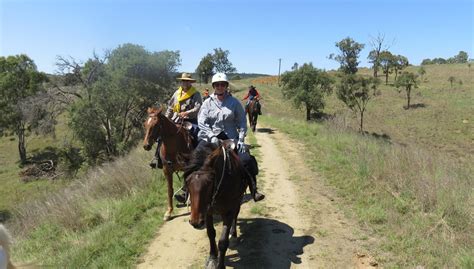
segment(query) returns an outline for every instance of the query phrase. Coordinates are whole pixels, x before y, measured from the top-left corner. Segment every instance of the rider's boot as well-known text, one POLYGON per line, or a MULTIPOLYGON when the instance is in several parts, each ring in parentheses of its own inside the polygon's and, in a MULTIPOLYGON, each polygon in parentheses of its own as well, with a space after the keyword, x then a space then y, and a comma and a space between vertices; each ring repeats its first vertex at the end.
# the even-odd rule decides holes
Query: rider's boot
POLYGON ((250 180, 250 190, 252 197, 256 203, 257 202, 263 200, 265 197, 265 195, 261 193, 258 192, 257 187, 256 178, 255 176, 251 176, 249 182, 250 180))
POLYGON ((161 159, 159 155, 160 149, 160 143, 159 143, 156 150, 155 154, 153 158, 149 164, 152 169, 158 168, 161 169, 163 168, 163 164, 161 159))

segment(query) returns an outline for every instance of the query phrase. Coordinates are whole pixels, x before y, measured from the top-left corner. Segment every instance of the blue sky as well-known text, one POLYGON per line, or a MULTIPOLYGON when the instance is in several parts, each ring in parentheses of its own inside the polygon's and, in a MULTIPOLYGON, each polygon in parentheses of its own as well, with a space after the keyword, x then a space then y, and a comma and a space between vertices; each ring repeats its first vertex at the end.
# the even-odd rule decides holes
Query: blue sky
POLYGON ((230 0, 226 1, 210 0, 165 0, 159 1, 91 0, 0 0, 0 55, 4 56, 25 53, 33 59, 41 71, 54 73, 56 69, 54 65, 57 55, 70 56, 83 61, 90 57, 94 51, 100 54, 107 49, 112 49, 123 43, 131 43, 141 45, 149 51, 180 50, 182 64, 178 70, 193 72, 203 57, 218 47, 230 51, 229 58, 239 72, 278 74, 278 59, 282 58, 281 71, 290 70, 293 64, 311 62, 318 68, 333 69, 339 67, 336 62, 327 58, 329 54, 338 52, 335 43, 348 36, 367 45, 360 55, 361 66, 368 66, 366 58, 370 50, 370 39, 383 33, 392 53, 405 55, 412 64, 418 65, 423 59, 439 57, 446 58, 454 56, 461 50, 466 51, 474 59, 473 26, 474 0, 323 0, 319 1, 287 0, 230 0))

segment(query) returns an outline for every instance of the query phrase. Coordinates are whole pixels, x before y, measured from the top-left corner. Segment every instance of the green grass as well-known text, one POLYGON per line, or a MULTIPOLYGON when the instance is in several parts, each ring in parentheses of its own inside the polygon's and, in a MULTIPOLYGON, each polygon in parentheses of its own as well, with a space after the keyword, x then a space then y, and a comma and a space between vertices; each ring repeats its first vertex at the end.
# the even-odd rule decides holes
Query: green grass
MULTIPOLYGON (((473 159, 472 142, 474 138, 473 77, 465 65, 426 66, 425 80, 413 94, 413 103, 426 104, 424 108, 404 110, 405 96, 389 86, 382 86, 380 95, 369 104, 365 120, 365 130, 370 133, 387 134, 390 142, 356 134, 346 127, 357 128, 358 120, 349 114, 343 104, 332 95, 328 100, 325 112, 336 115, 335 120, 324 124, 306 123, 304 111, 295 109, 285 100, 274 80, 251 79, 230 82, 233 92, 239 98, 250 84, 256 85, 263 97, 262 103, 264 116, 260 118, 261 123, 275 127, 304 143, 307 149, 306 161, 309 167, 321 173, 329 183, 337 187, 339 195, 345 198, 347 209, 355 213, 360 222, 372 228, 382 240, 376 247, 394 253, 393 260, 387 261, 387 266, 412 267, 423 265, 429 268, 458 267, 471 268, 474 262, 473 245, 473 159), (452 75, 464 83, 451 86, 446 79, 452 75)), ((132 267, 161 222, 164 211, 164 183, 145 166, 151 154, 132 152, 128 158, 96 169, 74 181, 66 179, 55 181, 42 180, 26 184, 20 181, 16 139, 3 136, 0 140, 0 214, 11 216, 9 227, 13 228, 18 242, 14 249, 15 260, 38 261, 42 264, 71 268, 109 268, 132 267)), ((61 147, 63 141, 72 139, 64 119, 59 122, 57 138, 28 136, 27 150, 29 154, 43 151, 47 147, 61 147)), ((249 132, 247 143, 256 144, 255 137, 249 132)), ((251 152, 259 158, 261 154, 257 147, 251 152)), ((265 210, 253 209, 261 214, 265 210)), ((409 67, 413 72, 418 67, 409 67)), ((201 85, 200 90, 209 85, 201 85)))
POLYGON ((396 259, 387 262, 392 265, 413 266, 421 264, 431 267, 461 266, 461 261, 453 257, 473 246, 474 241, 469 232, 472 228, 472 209, 466 201, 472 201, 472 183, 469 179, 468 168, 446 163, 443 156, 434 159, 417 151, 412 152, 421 156, 405 155, 410 153, 395 146, 353 133, 338 132, 317 124, 309 124, 303 121, 294 120, 290 122, 283 119, 264 117, 265 124, 275 127, 304 144, 307 150, 304 156, 309 166, 323 174, 329 183, 337 187, 339 195, 347 200, 347 207, 354 208, 356 215, 360 222, 370 226, 382 237, 388 238, 381 241, 381 247, 395 253, 396 259), (443 219, 442 225, 436 224, 443 219), (402 158, 407 158, 406 163, 402 158))
MULTIPOLYGON (((406 100, 404 92, 399 93, 393 86, 381 85, 379 95, 369 103, 365 117, 364 128, 369 134, 386 135, 389 139, 377 139, 371 135, 363 136, 357 133, 358 120, 333 94, 328 98, 324 112, 335 116, 332 120, 321 123, 306 123, 304 110, 294 108, 291 103, 284 99, 275 79, 270 78, 241 81, 242 85, 256 85, 262 96, 264 116, 259 119, 261 123, 287 133, 291 138, 303 143, 306 149, 304 157, 308 166, 322 174, 330 184, 336 187, 339 195, 345 199, 347 211, 352 212, 364 226, 371 227, 382 240, 373 248, 392 252, 394 257, 384 262, 387 267, 414 267, 421 265, 431 268, 459 267, 470 268, 473 260, 474 238, 471 233, 474 229, 473 184, 472 177, 474 173, 472 143, 474 139, 474 100, 474 76, 465 65, 438 65, 425 67, 427 72, 418 88, 412 92, 412 104, 422 104, 426 107, 405 110, 406 100), (464 83, 450 86, 448 76, 453 76, 464 83)), ((370 75, 370 70, 362 69, 361 74, 370 75)), ((418 67, 408 67, 409 71, 416 72, 418 67)), ((394 83, 392 75, 388 84, 394 83)))
POLYGON ((250 213, 256 215, 261 216, 265 215, 265 214, 267 210, 263 205, 259 204, 255 204, 251 207, 250 212, 250 213))
POLYGON ((42 265, 50 265, 56 268, 117 268, 132 267, 137 262, 137 258, 146 250, 146 242, 152 238, 157 228, 162 222, 162 213, 157 208, 164 205, 160 201, 164 201, 164 197, 157 197, 157 193, 164 192, 157 187, 156 180, 148 188, 121 199, 106 199, 96 202, 96 207, 91 209, 82 208, 86 211, 84 218, 78 221, 84 222, 85 228, 80 231, 74 231, 66 228, 55 222, 45 222, 31 232, 28 239, 22 241, 16 248, 17 256, 27 260, 40 261, 42 265))
MULTIPOLYGON (((162 219, 166 206, 166 185, 162 177, 161 170, 153 172, 145 165, 149 154, 139 150, 133 152, 127 157, 107 166, 95 169, 89 173, 87 177, 62 190, 56 197, 45 197, 36 202, 39 206, 30 205, 20 209, 16 218, 11 226, 16 229, 16 233, 19 238, 14 250, 16 260, 36 262, 40 265, 49 266, 56 268, 126 268, 133 267, 138 261, 139 256, 145 252, 147 244, 162 223, 162 219)), ((177 186, 181 183, 175 182, 177 186)))
MULTIPOLYGON (((7 137, 0 137, 0 184, 3 188, 0 188, 0 221, 2 221, 2 212, 4 212, 4 218, 8 219, 11 215, 16 205, 37 199, 43 192, 55 192, 65 187, 71 182, 69 178, 60 177, 55 180, 48 180, 42 179, 27 183, 23 182, 19 174, 22 169, 19 162, 18 144, 18 140, 16 136, 9 136, 7 137)), ((67 127, 65 114, 58 119, 58 124, 56 127, 56 136, 39 136, 31 134, 26 137, 26 142, 27 156, 30 157, 45 151, 48 147, 52 149, 62 147, 64 141, 72 141, 72 134, 67 127)))

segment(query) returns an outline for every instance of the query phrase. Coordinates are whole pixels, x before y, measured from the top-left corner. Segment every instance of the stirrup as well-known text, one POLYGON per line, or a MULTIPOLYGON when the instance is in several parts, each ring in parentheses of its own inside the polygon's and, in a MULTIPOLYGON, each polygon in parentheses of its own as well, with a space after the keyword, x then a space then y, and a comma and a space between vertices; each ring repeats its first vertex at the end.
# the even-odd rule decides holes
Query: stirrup
POLYGON ((155 168, 162 169, 163 167, 163 162, 162 164, 161 159, 154 157, 149 164, 149 166, 153 169, 157 169, 155 168))

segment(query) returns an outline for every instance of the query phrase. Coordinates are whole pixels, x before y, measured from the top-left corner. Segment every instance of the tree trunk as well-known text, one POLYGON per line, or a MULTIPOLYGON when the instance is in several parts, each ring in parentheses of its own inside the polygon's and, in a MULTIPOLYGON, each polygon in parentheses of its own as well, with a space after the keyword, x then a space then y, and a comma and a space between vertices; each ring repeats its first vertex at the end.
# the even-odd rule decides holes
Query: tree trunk
POLYGON ((27 160, 26 152, 25 139, 25 131, 24 124, 22 123, 20 123, 18 127, 17 133, 19 141, 18 144, 19 155, 21 163, 21 164, 25 164, 27 160))
POLYGON ((311 108, 307 106, 306 109, 306 120, 309 121, 311 120, 311 108))
POLYGON ((395 82, 397 80, 398 72, 398 70, 395 70, 395 82))
POLYGON ((410 99, 411 95, 411 87, 407 87, 407 92, 406 90, 407 94, 407 109, 411 108, 410 107, 410 103, 411 99, 410 101, 411 97, 410 99))
POLYGON ((386 76, 386 82, 385 80, 386 84, 387 86, 388 84, 388 77, 389 75, 387 71, 386 76))
POLYGON ((363 125, 364 111, 360 111, 360 131, 362 134, 363 130, 363 125))

